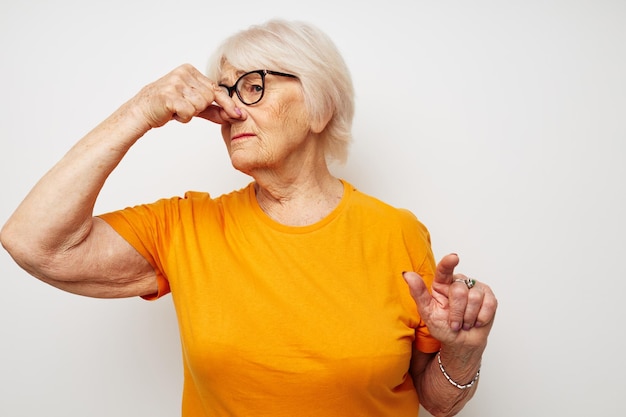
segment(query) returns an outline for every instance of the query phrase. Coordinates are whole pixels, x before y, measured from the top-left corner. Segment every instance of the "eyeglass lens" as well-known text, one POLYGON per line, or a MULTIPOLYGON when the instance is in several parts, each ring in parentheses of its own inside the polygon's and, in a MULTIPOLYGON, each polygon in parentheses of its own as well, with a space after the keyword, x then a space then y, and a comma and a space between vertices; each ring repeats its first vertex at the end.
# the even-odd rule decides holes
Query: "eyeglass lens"
POLYGON ((238 80, 235 87, 238 95, 244 104, 253 104, 257 102, 262 98, 264 91, 264 78, 262 74, 257 72, 253 72, 245 75, 238 80))

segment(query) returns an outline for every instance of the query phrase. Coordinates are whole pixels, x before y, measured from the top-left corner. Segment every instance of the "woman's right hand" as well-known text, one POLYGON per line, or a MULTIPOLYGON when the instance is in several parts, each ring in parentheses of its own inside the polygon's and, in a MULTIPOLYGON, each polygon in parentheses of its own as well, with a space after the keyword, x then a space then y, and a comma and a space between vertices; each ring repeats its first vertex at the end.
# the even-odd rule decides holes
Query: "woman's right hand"
POLYGON ((194 117, 200 117, 218 124, 226 123, 233 119, 240 120, 246 118, 226 91, 189 64, 185 64, 180 66, 156 81, 147 85, 134 97, 127 104, 144 124, 144 131, 164 125, 173 119, 186 124, 194 117))

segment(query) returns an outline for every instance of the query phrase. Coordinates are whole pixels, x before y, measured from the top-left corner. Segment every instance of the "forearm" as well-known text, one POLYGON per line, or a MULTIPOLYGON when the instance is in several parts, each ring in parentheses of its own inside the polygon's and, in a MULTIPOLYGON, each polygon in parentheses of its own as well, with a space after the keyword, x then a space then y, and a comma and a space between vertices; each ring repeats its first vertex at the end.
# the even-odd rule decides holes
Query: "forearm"
POLYGON ((38 257, 65 250, 80 243, 90 231, 95 201, 106 179, 128 150, 147 130, 129 104, 125 104, 77 143, 33 188, 3 227, 1 235, 2 244, 18 262, 32 262, 38 257), (21 259, 30 256, 31 260, 21 259))
POLYGON ((457 414, 473 396, 478 384, 477 373, 480 367, 483 348, 469 351, 456 352, 443 347, 441 351, 441 361, 444 371, 441 369, 437 355, 432 355, 425 365, 422 372, 414 376, 416 388, 422 405, 434 416, 452 416, 457 414), (462 387, 455 386, 450 380, 462 387))

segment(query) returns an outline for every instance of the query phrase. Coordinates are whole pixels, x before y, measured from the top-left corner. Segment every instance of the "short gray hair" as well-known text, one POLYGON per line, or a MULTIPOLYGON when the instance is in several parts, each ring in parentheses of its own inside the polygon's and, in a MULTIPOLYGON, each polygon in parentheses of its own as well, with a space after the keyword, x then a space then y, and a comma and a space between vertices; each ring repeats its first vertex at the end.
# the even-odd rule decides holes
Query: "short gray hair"
POLYGON ((275 19, 239 32, 226 39, 213 54, 209 62, 207 76, 217 82, 221 74, 223 64, 226 62, 238 69, 245 70, 267 69, 296 75, 301 81, 305 102, 311 118, 315 122, 330 120, 321 134, 326 159, 345 162, 352 137, 352 124, 354 113, 354 89, 349 71, 336 45, 324 32, 308 23, 275 19))

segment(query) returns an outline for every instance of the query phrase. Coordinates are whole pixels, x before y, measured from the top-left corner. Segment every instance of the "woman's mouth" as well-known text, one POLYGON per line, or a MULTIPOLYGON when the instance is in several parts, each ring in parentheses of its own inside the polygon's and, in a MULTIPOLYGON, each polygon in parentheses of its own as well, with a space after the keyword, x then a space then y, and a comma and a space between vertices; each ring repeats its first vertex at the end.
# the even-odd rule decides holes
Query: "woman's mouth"
POLYGON ((255 136, 254 134, 250 133, 242 133, 236 135, 231 138, 231 141, 236 141, 234 140, 242 139, 247 137, 251 137, 255 136))

